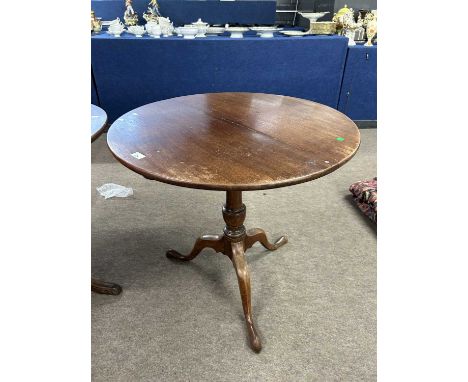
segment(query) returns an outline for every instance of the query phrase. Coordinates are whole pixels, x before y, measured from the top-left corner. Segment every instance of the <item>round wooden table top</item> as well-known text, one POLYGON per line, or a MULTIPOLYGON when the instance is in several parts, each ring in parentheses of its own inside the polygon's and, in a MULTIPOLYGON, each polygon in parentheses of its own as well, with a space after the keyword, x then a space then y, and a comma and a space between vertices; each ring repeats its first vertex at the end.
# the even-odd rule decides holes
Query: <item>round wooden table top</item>
POLYGON ((107 121, 107 115, 105 111, 99 107, 92 104, 91 105, 91 143, 95 140, 101 135, 104 130, 105 125, 107 121))
POLYGON ((107 140, 111 152, 123 165, 147 178, 185 187, 215 190, 254 190, 275 188, 304 182, 318 178, 339 168, 353 157, 360 145, 360 134, 358 128, 348 117, 334 109, 311 101, 285 96, 256 93, 210 93, 179 97, 148 104, 128 112, 114 122, 108 131, 107 140))

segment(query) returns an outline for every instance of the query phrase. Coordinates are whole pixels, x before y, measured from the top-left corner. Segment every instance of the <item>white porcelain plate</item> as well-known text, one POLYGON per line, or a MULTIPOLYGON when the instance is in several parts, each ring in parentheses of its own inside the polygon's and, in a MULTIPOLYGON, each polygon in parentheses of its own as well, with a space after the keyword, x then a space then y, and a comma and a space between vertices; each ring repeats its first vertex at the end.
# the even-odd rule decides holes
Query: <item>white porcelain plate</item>
POLYGON ((283 31, 279 32, 287 36, 292 37, 298 37, 303 36, 308 34, 308 32, 298 31, 293 30, 289 30, 287 31, 283 31))
POLYGON ((250 27, 250 30, 259 32, 276 31, 282 29, 275 26, 267 26, 263 27, 259 26, 261 27, 250 27))
POLYGON ((245 32, 249 30, 249 28, 245 27, 230 27, 226 29, 224 29, 228 32, 245 32))

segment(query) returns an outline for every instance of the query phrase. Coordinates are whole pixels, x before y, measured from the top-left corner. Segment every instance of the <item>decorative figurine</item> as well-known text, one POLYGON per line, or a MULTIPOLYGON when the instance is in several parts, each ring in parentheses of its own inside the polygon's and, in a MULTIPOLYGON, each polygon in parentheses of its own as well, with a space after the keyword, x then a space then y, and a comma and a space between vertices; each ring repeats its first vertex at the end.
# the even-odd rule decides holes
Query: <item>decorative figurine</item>
POLYGON ((138 24, 138 16, 133 9, 132 4, 132 0, 125 0, 126 11, 125 11, 124 15, 124 19, 125 25, 130 26, 134 26, 138 24))
POLYGON ((343 21, 344 16, 350 13, 351 11, 351 15, 353 15, 352 10, 349 9, 346 4, 345 4, 343 8, 339 9, 337 13, 334 14, 332 21, 336 22, 336 30, 338 35, 344 35, 345 32, 344 27, 344 19, 343 21))
POLYGON ((356 45, 356 44, 355 40, 354 40, 356 32, 359 28, 362 28, 362 22, 358 17, 358 22, 354 22, 354 13, 352 8, 349 8, 350 11, 343 15, 342 21, 343 23, 343 31, 345 36, 349 38, 348 45, 353 46, 351 45, 356 45))
POLYGON ((367 38, 368 39, 365 45, 366 46, 372 46, 372 40, 377 33, 377 12, 378 11, 374 10, 369 13, 366 16, 367 21, 366 22, 367 26, 366 30, 367 38))
POLYGON ((161 28, 161 30, 163 37, 168 37, 173 34, 174 30, 174 28, 173 24, 170 20, 169 18, 162 17, 158 17, 158 22, 161 28))
POLYGON ((159 6, 157 0, 151 0, 149 4, 148 11, 143 14, 143 18, 148 22, 152 21, 156 21, 157 23, 158 17, 161 17, 161 14, 159 10, 159 6))
POLYGON ((375 16, 374 12, 377 12, 375 11, 368 11, 365 15, 363 19, 363 25, 366 29, 369 21, 373 20, 375 16))
MULTIPOLYGON (((363 20, 364 20, 368 12, 369 14, 371 11, 367 9, 361 9, 357 12, 359 13, 359 17, 363 20)), ((364 23, 363 21, 363 26, 365 26, 364 23)))
POLYGON ((354 36, 354 40, 357 41, 364 41, 365 31, 364 27, 363 26, 363 20, 361 16, 361 13, 359 13, 357 21, 358 26, 355 31, 354 36))
POLYGON ((338 11, 334 16, 333 19, 336 23, 338 34, 343 35, 348 38, 348 45, 352 46, 357 44, 354 39, 357 30, 362 27, 362 22, 360 18, 358 18, 358 22, 355 22, 353 8, 348 8, 346 4, 345 6, 338 11))
POLYGON ((198 28, 198 32, 195 37, 199 38, 200 37, 206 37, 206 33, 209 26, 209 24, 202 21, 200 17, 197 21, 192 23, 191 25, 195 26, 198 28))
POLYGON ((91 30, 95 33, 99 33, 102 29, 102 23, 101 18, 97 18, 93 10, 91 10, 91 30))

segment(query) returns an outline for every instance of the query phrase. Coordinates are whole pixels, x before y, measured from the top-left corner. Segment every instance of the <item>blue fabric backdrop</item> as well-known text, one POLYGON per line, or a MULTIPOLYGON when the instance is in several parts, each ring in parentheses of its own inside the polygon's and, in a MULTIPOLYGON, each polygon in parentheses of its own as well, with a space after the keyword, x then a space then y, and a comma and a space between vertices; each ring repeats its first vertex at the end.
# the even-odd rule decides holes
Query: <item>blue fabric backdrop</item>
MULTIPOLYGON (((171 19, 175 25, 180 25, 193 22, 200 18, 204 21, 213 24, 237 23, 242 24, 263 24, 265 25, 274 24, 276 16, 276 0, 242 0, 230 1, 208 0, 157 0, 160 6, 160 10, 162 15, 171 19)), ((122 21, 125 8, 125 0, 91 0, 91 7, 95 12, 97 17, 102 17, 103 20, 112 20, 119 16, 122 21)), ((140 24, 144 24, 145 22, 141 15, 147 10, 148 6, 149 0, 133 0, 133 7, 140 17, 140 24)))
POLYGON ((93 73, 91 73, 91 103, 95 105, 99 106, 99 102, 96 89, 95 86, 93 77, 93 73))
POLYGON ((377 120, 377 46, 368 47, 361 45, 358 45, 349 47, 347 56, 338 109, 354 120, 377 120))
POLYGON ((125 32, 119 39, 103 33, 92 37, 92 65, 101 106, 107 112, 110 122, 132 109, 151 102, 184 95, 201 93, 231 91, 258 92, 287 95, 312 100, 337 108, 347 49, 347 38, 336 36, 312 36, 293 38, 279 36, 272 39, 265 39, 257 37, 246 37, 242 39, 231 39, 227 37, 210 37, 190 40, 174 37, 155 39, 148 36, 137 38, 125 32))

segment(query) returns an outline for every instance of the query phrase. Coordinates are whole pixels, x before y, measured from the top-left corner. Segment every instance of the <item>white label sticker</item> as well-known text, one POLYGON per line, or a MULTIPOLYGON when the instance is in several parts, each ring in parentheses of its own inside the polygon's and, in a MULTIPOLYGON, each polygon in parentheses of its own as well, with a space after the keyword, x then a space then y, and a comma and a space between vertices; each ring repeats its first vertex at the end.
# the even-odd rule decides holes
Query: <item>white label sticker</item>
POLYGON ((131 154, 134 158, 139 159, 141 159, 147 157, 139 152, 136 152, 131 154))

